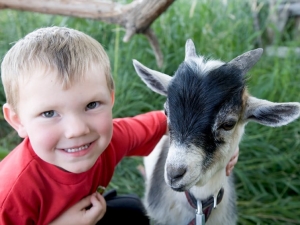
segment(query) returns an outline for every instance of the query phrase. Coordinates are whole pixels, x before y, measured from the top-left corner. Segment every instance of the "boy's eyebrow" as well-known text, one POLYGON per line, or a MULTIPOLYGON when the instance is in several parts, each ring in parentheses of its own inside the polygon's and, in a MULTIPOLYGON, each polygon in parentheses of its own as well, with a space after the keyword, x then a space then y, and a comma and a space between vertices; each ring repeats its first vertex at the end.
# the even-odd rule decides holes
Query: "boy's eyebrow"
POLYGON ((92 94, 91 94, 87 96, 82 95, 80 99, 76 99, 76 101, 80 104, 87 104, 94 101, 103 101, 108 100, 110 99, 110 95, 107 95, 106 91, 101 91, 103 90, 99 89, 97 91, 92 94))

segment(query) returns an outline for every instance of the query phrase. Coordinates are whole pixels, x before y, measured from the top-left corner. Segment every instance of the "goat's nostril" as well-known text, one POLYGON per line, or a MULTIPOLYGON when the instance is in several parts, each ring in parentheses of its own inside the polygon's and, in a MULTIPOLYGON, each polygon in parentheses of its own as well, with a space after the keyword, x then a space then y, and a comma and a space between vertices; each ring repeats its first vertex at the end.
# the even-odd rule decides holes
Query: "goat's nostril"
POLYGON ((169 180, 173 182, 179 180, 183 177, 187 170, 186 167, 180 166, 182 167, 176 167, 169 165, 167 167, 167 175, 169 180))

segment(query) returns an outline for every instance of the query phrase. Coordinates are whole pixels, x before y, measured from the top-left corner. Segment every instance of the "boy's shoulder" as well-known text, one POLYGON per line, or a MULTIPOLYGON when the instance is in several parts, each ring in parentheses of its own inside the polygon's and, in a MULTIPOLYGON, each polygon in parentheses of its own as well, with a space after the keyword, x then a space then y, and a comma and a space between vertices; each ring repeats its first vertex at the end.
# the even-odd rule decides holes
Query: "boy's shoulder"
POLYGON ((3 201, 12 190, 16 188, 21 190, 26 188, 26 185, 22 182, 17 183, 20 179, 24 179, 24 174, 30 165, 34 158, 30 153, 28 146, 27 140, 24 140, 13 150, 0 162, 0 194, 1 192, 0 199, 0 205, 2 205, 3 201))
POLYGON ((6 172, 18 173, 17 172, 19 171, 17 170, 27 166, 33 158, 33 155, 31 154, 29 140, 26 138, 14 149, 0 162, 0 166, 1 170, 0 169, 0 174, 3 174, 2 170, 6 170, 6 172), (10 168, 14 168, 14 170, 13 171, 9 171, 10 168))

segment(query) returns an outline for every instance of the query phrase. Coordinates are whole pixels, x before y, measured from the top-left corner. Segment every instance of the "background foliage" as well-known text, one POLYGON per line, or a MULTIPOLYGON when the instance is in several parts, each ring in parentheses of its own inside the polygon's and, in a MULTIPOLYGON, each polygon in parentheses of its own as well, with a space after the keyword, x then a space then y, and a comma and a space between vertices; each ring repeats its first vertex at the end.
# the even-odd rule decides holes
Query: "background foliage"
MULTIPOLYGON (((184 47, 186 39, 192 38, 199 54, 227 61, 244 52, 256 48, 255 41, 260 34, 264 38, 265 30, 269 25, 266 21, 268 14, 267 7, 263 7, 260 14, 261 30, 256 32, 253 27, 253 18, 248 1, 230 0, 232 1, 210 0, 193 1, 189 0, 177 0, 167 11, 156 20, 152 27, 158 36, 163 53, 165 62, 162 69, 157 68, 153 53, 145 37, 141 35, 136 35, 127 43, 121 42, 125 31, 116 25, 112 25, 93 20, 8 10, 0 10, 0 59, 12 45, 16 41, 37 28, 54 25, 71 27, 82 31, 90 35, 102 43, 111 58, 112 72, 116 82, 116 103, 114 109, 114 117, 130 116, 155 109, 162 109, 164 98, 152 92, 140 81, 132 66, 132 59, 136 59, 149 67, 172 75, 184 58, 184 47)), ((280 128, 269 128, 254 124, 247 125, 246 132, 240 147, 239 161, 234 170, 238 200, 239 224, 300 224, 300 174, 299 170, 300 156, 300 120, 280 128)), ((254 96, 278 102, 283 101, 299 101, 300 85, 300 67, 299 58, 291 52, 284 58, 271 57, 264 54, 259 62, 249 73, 249 90, 254 96)), ((136 193, 143 197, 143 180, 136 168, 143 160, 139 158, 127 158, 118 167, 109 188, 116 188, 119 193, 136 193)), ((7 153, 20 141, 16 134, 5 122, 0 113, 0 158, 4 158, 7 153)), ((292 29, 275 39, 275 44, 288 46, 292 48, 300 45, 300 40, 295 37, 292 29)), ((2 85, 0 91, 0 105, 5 102, 2 85)))

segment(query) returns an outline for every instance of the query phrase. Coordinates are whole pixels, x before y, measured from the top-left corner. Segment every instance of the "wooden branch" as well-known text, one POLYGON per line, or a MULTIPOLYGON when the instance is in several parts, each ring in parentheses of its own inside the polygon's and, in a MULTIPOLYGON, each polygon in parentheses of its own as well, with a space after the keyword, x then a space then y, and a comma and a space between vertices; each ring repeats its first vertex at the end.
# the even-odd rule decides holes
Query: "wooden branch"
POLYGON ((269 41, 269 43, 273 43, 275 38, 276 34, 272 28, 274 26, 275 27, 278 34, 281 34, 288 20, 289 15, 288 11, 286 7, 279 11, 276 9, 277 4, 276 0, 270 0, 269 3, 269 9, 270 13, 268 19, 269 23, 273 25, 273 26, 271 26, 267 27, 267 33, 269 41))
MULTIPOLYGON (((285 29, 287 24, 288 24, 288 21, 292 18, 295 22, 293 29, 296 29, 294 36, 297 37, 297 33, 299 34, 300 29, 298 23, 300 15, 300 4, 299 0, 268 0, 269 10, 268 23, 269 23, 266 30, 267 30, 268 43, 271 44, 277 39, 275 38, 282 38, 282 34, 285 29)), ((284 50, 280 50, 281 53, 284 50)))
POLYGON ((0 0, 0 9, 8 8, 17 10, 28 11, 50 14, 57 14, 67 16, 71 16, 83 18, 88 18, 103 21, 108 23, 117 24, 125 28, 126 32, 123 41, 128 42, 133 35, 139 33, 146 35, 155 53, 157 61, 159 59, 158 65, 162 65, 163 58, 159 47, 157 39, 154 33, 148 29, 151 25, 175 0, 137 0, 125 5, 110 1, 104 0, 25 0, 0 0))
MULTIPOLYGON (((256 32, 260 32, 261 28, 260 27, 259 19, 258 15, 262 7, 262 3, 258 4, 257 0, 252 0, 252 2, 249 2, 251 7, 252 14, 254 26, 254 28, 256 32)), ((258 47, 262 48, 263 46, 262 38, 260 34, 256 39, 256 44, 257 42, 258 47)))
POLYGON ((149 28, 145 31, 144 35, 145 34, 147 38, 150 43, 151 46, 154 51, 155 56, 158 67, 161 68, 163 64, 163 56, 161 51, 159 47, 159 43, 158 40, 155 35, 152 29, 150 28, 149 28))

